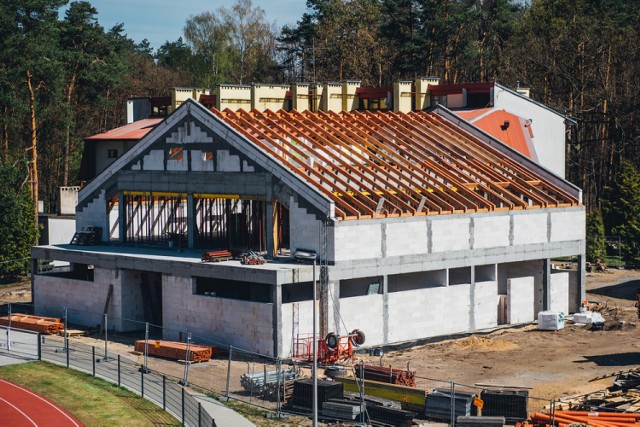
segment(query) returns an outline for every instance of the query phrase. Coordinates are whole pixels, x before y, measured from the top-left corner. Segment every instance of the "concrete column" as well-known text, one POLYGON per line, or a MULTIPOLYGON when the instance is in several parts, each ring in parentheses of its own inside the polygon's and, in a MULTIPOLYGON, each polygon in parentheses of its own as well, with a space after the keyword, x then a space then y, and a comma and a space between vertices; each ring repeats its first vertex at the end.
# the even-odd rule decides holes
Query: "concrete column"
MULTIPOLYGON (((551 264, 550 259, 543 259, 543 270, 542 274, 543 288, 543 310, 550 310, 551 306, 551 264)), ((537 316, 537 313, 534 314, 537 316)))
POLYGON ((120 191, 118 194, 118 219, 119 235, 118 239, 120 243, 124 243, 126 239, 126 211, 124 194, 120 191))
POLYGON ((274 346, 273 353, 274 357, 278 357, 282 355, 283 347, 281 329, 282 331, 282 286, 279 284, 273 284, 271 287, 271 300, 273 304, 272 309, 272 320, 273 340, 274 346))
POLYGON ((586 299, 586 255, 578 255, 577 265, 578 275, 578 286, 579 288, 577 293, 578 299, 577 303, 577 307, 580 307, 581 302, 586 299))
POLYGON ((383 275, 381 278, 383 301, 383 344, 389 343, 389 304, 388 297, 389 299, 388 286, 388 275, 383 275))
POLYGON ((470 302, 469 325, 469 330, 472 331, 476 330, 475 314, 475 305, 476 307, 475 300, 475 266, 471 266, 470 271, 470 302))
POLYGON ((273 235, 274 231, 274 220, 273 216, 275 203, 271 200, 267 200, 266 204, 266 240, 265 238, 267 257, 275 256, 274 247, 274 239, 273 235))
POLYGON ((187 193, 187 232, 188 248, 193 249, 196 244, 196 224, 195 220, 196 212, 195 200, 193 194, 194 193, 187 193))

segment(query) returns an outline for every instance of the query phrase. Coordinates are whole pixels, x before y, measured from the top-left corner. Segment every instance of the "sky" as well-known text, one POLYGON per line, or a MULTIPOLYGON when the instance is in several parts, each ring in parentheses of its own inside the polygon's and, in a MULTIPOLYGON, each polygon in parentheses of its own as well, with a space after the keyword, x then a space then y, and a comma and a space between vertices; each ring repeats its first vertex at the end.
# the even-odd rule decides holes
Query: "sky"
MULTIPOLYGON (((205 11, 214 11, 220 7, 231 8, 235 1, 230 0, 87 0, 98 10, 98 22, 107 30, 119 23, 123 23, 127 35, 137 43, 146 38, 155 50, 167 41, 173 42, 183 35, 183 29, 186 22, 189 17, 205 11)), ((253 0, 253 5, 265 9, 267 22, 275 22, 278 28, 286 24, 295 24, 306 10, 306 0, 253 0)), ((61 18, 65 15, 62 11, 61 18)))

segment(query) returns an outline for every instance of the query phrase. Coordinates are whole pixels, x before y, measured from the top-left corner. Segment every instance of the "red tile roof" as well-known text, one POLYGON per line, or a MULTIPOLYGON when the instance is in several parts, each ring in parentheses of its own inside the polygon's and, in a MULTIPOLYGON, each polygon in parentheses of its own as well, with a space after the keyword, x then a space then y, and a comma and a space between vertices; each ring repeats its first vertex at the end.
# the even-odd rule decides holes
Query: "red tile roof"
POLYGON ((533 160, 537 160, 537 156, 531 140, 532 134, 530 123, 526 120, 519 117, 504 110, 496 110, 489 108, 484 109, 460 111, 455 111, 456 114, 517 151, 533 160))
POLYGON ((96 135, 94 135, 85 139, 89 141, 98 140, 138 140, 145 136, 151 129, 164 120, 164 118, 152 118, 140 120, 96 135))

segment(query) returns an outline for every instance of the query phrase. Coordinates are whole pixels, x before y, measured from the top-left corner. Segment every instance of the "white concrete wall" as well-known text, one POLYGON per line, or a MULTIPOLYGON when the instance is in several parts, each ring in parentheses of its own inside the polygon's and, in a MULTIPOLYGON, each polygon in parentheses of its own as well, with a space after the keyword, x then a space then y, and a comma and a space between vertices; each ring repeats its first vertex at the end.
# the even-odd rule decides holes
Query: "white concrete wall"
POLYGON ((473 248, 476 249, 496 247, 509 246, 510 215, 501 215, 499 216, 490 216, 474 218, 474 237, 473 248))
POLYGON ((574 240, 584 240, 586 233, 586 215, 575 215, 575 213, 571 211, 565 211, 555 212, 551 211, 551 242, 574 240))
POLYGON ((76 222, 75 218, 48 217, 48 239, 49 245, 69 244, 75 234, 76 228, 76 222))
POLYGON ((540 213, 536 213, 523 215, 513 215, 513 244, 515 245, 539 243, 546 243, 548 240, 547 232, 548 228, 547 223, 548 219, 548 215, 545 211, 540 213))
POLYGON ((423 221, 409 221, 405 222, 390 223, 386 224, 386 256, 398 256, 415 253, 426 253, 428 250, 427 222, 423 221))
POLYGON ((383 343, 383 296, 379 294, 345 298, 340 298, 340 311, 342 319, 348 331, 343 331, 341 327, 339 332, 350 332, 355 329, 363 331, 366 337, 365 346, 379 345, 383 343))
POLYGON ((511 324, 526 323, 534 321, 535 317, 534 306, 534 277, 520 277, 518 278, 511 278, 507 280, 508 309, 507 310, 507 322, 511 324))
MULTIPOLYGON (((94 278, 93 282, 48 275, 34 275, 34 297, 36 314, 62 318, 64 314, 63 308, 68 306, 68 319, 70 323, 88 327, 94 327, 102 322, 104 308, 108 293, 109 286, 115 279, 114 270, 110 270, 95 268, 94 273, 94 278)), ((120 316, 120 308, 119 304, 120 298, 115 298, 118 286, 114 286, 114 296, 111 301, 107 311, 115 316, 120 316)))
POLYGON ((468 330, 469 322, 469 285, 456 285, 449 287, 440 287, 392 293, 388 294, 389 313, 388 338, 389 342, 401 342, 426 337, 430 337, 468 330))
POLYGON ((431 221, 432 235, 432 252, 442 252, 458 250, 465 250, 469 249, 470 238, 469 231, 470 218, 458 218, 448 215, 431 221))
POLYGON ((190 332, 196 336, 211 340, 243 349, 267 355, 273 355, 274 351, 272 313, 273 303, 260 303, 206 296, 193 294, 192 278, 179 277, 163 275, 162 284, 164 338, 174 340, 178 338, 179 331, 190 332))
POLYGON ((565 272, 551 274, 550 311, 561 312, 566 315, 570 313, 569 308, 569 273, 565 272))
POLYGON ((547 108, 534 102, 528 98, 515 94, 496 85, 494 89, 494 105, 496 109, 503 109, 531 121, 534 136, 532 140, 540 164, 560 176, 565 177, 565 126, 563 117, 547 108))
POLYGON ((474 286, 474 315, 473 324, 477 330, 495 327, 497 326, 497 310, 499 299, 497 281, 487 281, 485 282, 476 282, 474 286))

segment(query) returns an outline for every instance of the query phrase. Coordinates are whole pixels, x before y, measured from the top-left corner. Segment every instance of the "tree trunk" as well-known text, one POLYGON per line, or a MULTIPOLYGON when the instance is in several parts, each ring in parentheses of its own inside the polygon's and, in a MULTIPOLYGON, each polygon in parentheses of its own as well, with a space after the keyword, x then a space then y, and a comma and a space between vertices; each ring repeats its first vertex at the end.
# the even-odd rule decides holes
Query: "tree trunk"
MULTIPOLYGON (((68 184, 69 167, 70 147, 70 131, 71 123, 67 120, 66 127, 66 134, 64 150, 63 171, 63 186, 67 186, 68 184)), ((68 109, 68 112, 71 112, 71 101, 72 97, 75 87, 75 83, 77 78, 77 74, 79 66, 79 62, 76 62, 68 87, 66 101, 68 109)))
POLYGON ((3 132, 2 130, 3 138, 3 156, 2 158, 5 162, 9 160, 9 146, 8 123, 8 106, 5 105, 3 115, 3 132))
POLYGON ((31 162, 32 164, 30 169, 31 181, 31 192, 34 205, 34 222, 37 227, 38 223, 38 170, 37 163, 38 159, 37 140, 36 115, 35 112, 35 93, 33 88, 31 78, 33 77, 29 69, 26 71, 27 85, 29 93, 29 99, 31 132, 31 162))

